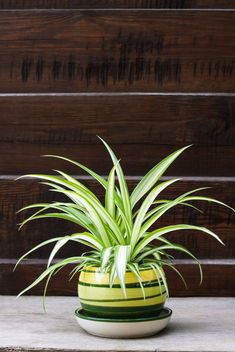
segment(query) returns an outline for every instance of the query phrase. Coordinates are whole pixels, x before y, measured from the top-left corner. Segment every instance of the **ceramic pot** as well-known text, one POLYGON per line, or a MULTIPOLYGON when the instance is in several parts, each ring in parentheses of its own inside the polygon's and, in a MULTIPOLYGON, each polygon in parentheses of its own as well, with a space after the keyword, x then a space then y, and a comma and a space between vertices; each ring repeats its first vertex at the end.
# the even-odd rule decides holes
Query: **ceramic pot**
POLYGON ((124 297, 118 278, 115 281, 111 289, 109 285, 109 273, 101 273, 99 268, 91 267, 82 271, 80 275, 78 288, 81 305, 84 310, 90 314, 100 317, 136 317, 153 315, 163 308, 166 298, 166 292, 165 287, 162 281, 157 279, 153 269, 145 269, 140 271, 140 275, 142 279, 142 283, 145 291, 145 299, 143 298, 143 294, 139 282, 133 273, 127 271, 125 280, 127 297, 124 297))

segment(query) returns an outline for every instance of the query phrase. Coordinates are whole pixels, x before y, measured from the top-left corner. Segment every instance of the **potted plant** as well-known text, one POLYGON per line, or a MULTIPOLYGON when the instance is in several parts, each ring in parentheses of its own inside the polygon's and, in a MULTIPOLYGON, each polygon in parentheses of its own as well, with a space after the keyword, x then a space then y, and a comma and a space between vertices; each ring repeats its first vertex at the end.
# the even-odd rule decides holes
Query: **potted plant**
POLYGON ((185 247, 166 238, 167 234, 181 230, 202 232, 213 237, 218 241, 223 244, 219 237, 208 228, 187 224, 179 224, 162 227, 153 230, 152 225, 156 224, 159 218, 176 206, 180 205, 199 210, 192 202, 197 201, 213 202, 231 208, 225 204, 215 199, 197 195, 198 192, 203 190, 207 187, 191 190, 171 200, 159 199, 160 193, 181 179, 173 178, 162 182, 160 178, 177 157, 181 155, 189 146, 180 149, 168 156, 150 170, 130 193, 119 161, 110 147, 105 141, 101 139, 108 151, 113 162, 113 166, 107 178, 102 177, 82 164, 60 156, 51 156, 73 163, 85 171, 103 186, 105 194, 104 205, 94 193, 78 180, 62 171, 58 171, 58 175, 47 175, 41 174, 25 175, 41 180, 55 192, 62 194, 67 198, 67 202, 55 202, 29 205, 20 210, 29 210, 37 208, 38 210, 22 222, 21 227, 32 220, 48 218, 57 218, 75 223, 85 231, 61 237, 51 238, 30 250, 19 259, 16 265, 34 251, 46 245, 55 244, 49 256, 47 267, 39 277, 18 295, 21 295, 45 279, 44 299, 50 278, 67 265, 72 264, 71 278, 80 273, 78 284, 78 292, 82 308, 76 311, 77 318, 82 327, 94 334, 111 337, 132 337, 150 335, 162 329, 169 321, 171 312, 168 308, 164 308, 165 300, 169 295, 167 282, 164 271, 167 266, 173 269, 181 278, 185 284, 184 278, 174 265, 174 258, 167 251, 172 250, 183 252, 198 262, 202 281, 202 272, 200 264, 195 256, 185 247), (91 250, 78 256, 69 257, 55 262, 53 260, 61 248, 70 241, 88 246, 91 250), (135 328, 129 328, 134 322, 135 328))

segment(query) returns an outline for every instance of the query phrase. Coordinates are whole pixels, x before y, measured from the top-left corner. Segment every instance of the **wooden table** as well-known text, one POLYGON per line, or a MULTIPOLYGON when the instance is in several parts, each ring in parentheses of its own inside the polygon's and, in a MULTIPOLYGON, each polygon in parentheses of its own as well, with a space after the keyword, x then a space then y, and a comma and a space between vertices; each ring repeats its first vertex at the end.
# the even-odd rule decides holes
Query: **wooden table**
POLYGON ((31 296, 22 297, 17 300, 12 296, 0 296, 0 351, 49 351, 66 352, 75 351, 79 352, 92 351, 135 351, 148 352, 152 351, 167 352, 188 352, 192 351, 209 352, 235 352, 235 298, 173 298, 168 301, 167 305, 174 310, 171 322, 167 329, 158 335, 148 338, 127 340, 98 338, 87 334, 77 324, 73 313, 79 302, 76 297, 47 297, 47 314, 43 313, 42 301, 41 297, 31 296))

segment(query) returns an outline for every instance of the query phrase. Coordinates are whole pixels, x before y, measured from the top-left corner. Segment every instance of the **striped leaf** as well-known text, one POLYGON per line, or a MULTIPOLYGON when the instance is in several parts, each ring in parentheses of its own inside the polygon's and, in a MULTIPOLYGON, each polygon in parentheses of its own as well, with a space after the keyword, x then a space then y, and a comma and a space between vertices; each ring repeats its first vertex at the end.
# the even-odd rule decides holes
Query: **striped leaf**
POLYGON ((149 194, 143 202, 141 206, 137 216, 135 220, 132 234, 131 239, 131 243, 132 249, 134 248, 139 239, 141 235, 140 232, 142 224, 147 212, 153 203, 153 202, 156 198, 165 188, 179 180, 180 179, 173 179, 164 182, 154 188, 149 194))
POLYGON ((83 205, 87 210, 90 216, 97 228, 99 230, 105 244, 106 244, 108 248, 111 244, 104 227, 103 221, 107 222, 120 244, 121 243, 124 244, 125 242, 124 238, 123 238, 120 230, 114 220, 102 205, 100 202, 90 197, 89 194, 86 194, 83 192, 76 193, 71 191, 59 191, 62 193, 70 197, 75 203, 83 205))
POLYGON ((101 255, 101 268, 103 271, 106 267, 110 259, 111 255, 113 251, 113 247, 107 247, 109 248, 104 248, 104 249, 101 255))
POLYGON ((173 225, 164 227, 157 230, 153 231, 145 236, 136 246, 131 259, 134 260, 136 256, 140 253, 143 248, 149 244, 149 243, 167 233, 182 230, 191 230, 204 232, 215 238, 217 240, 222 244, 224 244, 218 236, 214 233, 208 229, 204 227, 202 227, 191 225, 183 224, 179 224, 177 225, 173 225))
POLYGON ((118 164, 117 165, 116 172, 117 172, 118 180, 122 197, 123 205, 130 227, 132 227, 132 213, 130 200, 129 193, 126 181, 121 167, 120 163, 117 164, 118 160, 116 156, 112 150, 109 146, 103 139, 99 137, 100 139, 103 143, 108 151, 110 155, 114 165, 118 164))
POLYGON ((101 176, 99 175, 95 172, 82 164, 68 158, 62 156, 54 155, 44 155, 44 157, 50 157, 59 159, 64 160, 77 166, 85 171, 95 179, 106 189, 107 185, 107 181, 101 176))
POLYGON ((191 146, 192 145, 190 145, 176 151, 170 155, 168 156, 155 166, 145 175, 137 185, 133 191, 130 198, 132 209, 140 199, 158 182, 160 178, 168 168, 180 154, 182 154, 185 150, 191 146))
POLYGON ((19 258, 15 265, 14 269, 12 270, 14 271, 21 261, 27 257, 33 252, 38 249, 39 249, 44 246, 58 241, 62 239, 64 237, 55 237, 57 238, 53 238, 45 241, 41 243, 34 247, 19 258))
POLYGON ((106 191, 105 196, 105 207, 106 209, 113 218, 115 218, 115 172, 119 161, 114 165, 109 174, 108 178, 106 191))
POLYGON ((67 236, 64 237, 58 241, 57 242, 54 247, 50 254, 48 261, 47 268, 50 266, 52 261, 59 250, 69 241, 69 237, 67 236))
POLYGON ((131 247, 128 245, 129 246, 124 246, 118 245, 120 246, 116 246, 114 250, 115 266, 116 272, 119 279, 120 283, 123 293, 124 297, 126 297, 125 278, 126 271, 127 265, 129 259, 131 247))
POLYGON ((43 280, 56 270, 60 268, 60 267, 64 267, 65 265, 75 263, 85 259, 82 257, 70 257, 63 260, 58 263, 54 264, 48 268, 30 285, 22 291, 19 293, 17 297, 19 297, 34 287, 43 280))

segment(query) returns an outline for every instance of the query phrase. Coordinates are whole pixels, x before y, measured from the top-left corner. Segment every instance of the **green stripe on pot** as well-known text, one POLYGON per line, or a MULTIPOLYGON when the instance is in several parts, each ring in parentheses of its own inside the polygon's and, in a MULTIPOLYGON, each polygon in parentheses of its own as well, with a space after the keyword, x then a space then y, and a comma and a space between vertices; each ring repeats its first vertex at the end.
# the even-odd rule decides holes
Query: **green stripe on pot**
POLYGON ((114 284, 110 289, 109 282, 109 274, 100 273, 89 268, 87 268, 88 273, 83 271, 82 272, 80 278, 81 281, 78 286, 81 305, 84 311, 97 316, 108 317, 114 316, 123 317, 136 317, 146 315, 156 314, 164 305, 166 298, 166 289, 161 279, 157 280, 155 273, 152 269, 145 269, 141 272, 141 276, 146 298, 143 297, 143 293, 140 285, 135 275, 131 272, 126 273, 125 281, 126 287, 126 293, 127 297, 124 297, 122 289, 118 280, 114 284))
MULTIPOLYGON (((110 285, 106 284, 96 284, 79 281, 79 285, 93 287, 111 288, 110 287, 110 285)), ((143 287, 152 287, 159 286, 159 284, 158 280, 154 280, 150 281, 146 281, 142 282, 143 287)), ((141 287, 139 283, 137 282, 135 283, 130 283, 125 285, 127 289, 128 288, 139 288, 141 287)), ((112 288, 121 288, 121 285, 119 284, 114 284, 113 283, 112 288)), ((164 282, 160 281, 160 284, 163 285, 163 283, 164 282)))
MULTIPOLYGON (((128 301, 125 299, 134 299, 140 296, 140 300, 144 298, 143 293, 140 287, 136 287, 128 288, 126 291, 126 298, 123 294, 123 292, 121 288, 94 287, 88 286, 79 285, 78 290, 79 288, 79 297, 84 299, 107 300, 115 300, 119 301, 123 299, 124 305, 128 301)), ((165 300, 165 296, 164 294, 165 290, 165 286, 155 286, 153 287, 144 287, 145 297, 152 296, 161 295, 161 292, 165 300)))
POLYGON ((100 300, 94 299, 89 299, 80 297, 80 300, 83 301, 98 302, 121 302, 134 301, 141 300, 148 301, 146 300, 154 298, 165 295, 166 293, 166 291, 165 291, 161 293, 160 294, 148 296, 144 299, 143 296, 141 297, 126 298, 122 299, 105 299, 100 300))
POLYGON ((142 306, 122 307, 112 307, 114 306, 108 307, 91 305, 84 303, 82 303, 82 308, 89 314, 95 315, 101 317, 122 317, 122 318, 146 316, 150 317, 152 315, 156 316, 163 307, 164 305, 163 303, 146 306, 142 306))

